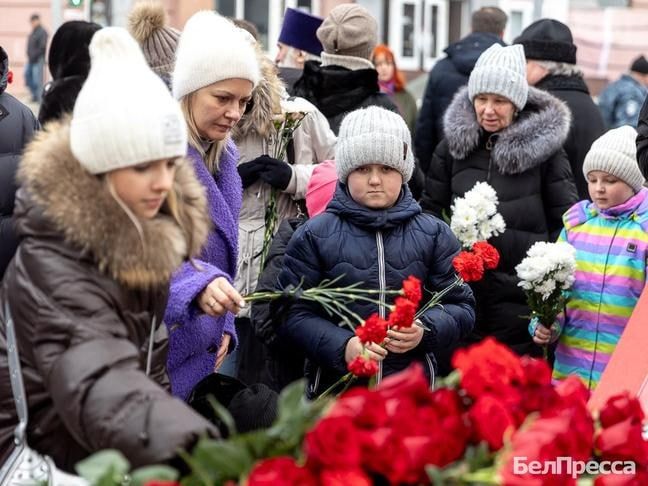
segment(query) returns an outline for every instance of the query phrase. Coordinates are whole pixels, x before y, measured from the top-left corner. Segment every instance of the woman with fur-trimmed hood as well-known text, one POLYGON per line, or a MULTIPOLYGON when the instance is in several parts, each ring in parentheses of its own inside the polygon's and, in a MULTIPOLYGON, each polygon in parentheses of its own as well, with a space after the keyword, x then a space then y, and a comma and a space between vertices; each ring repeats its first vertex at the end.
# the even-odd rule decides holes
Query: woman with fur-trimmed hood
POLYGON ((547 93, 528 86, 525 76, 525 61, 523 48, 519 45, 507 47, 493 45, 481 55, 470 77, 468 87, 459 91, 446 112, 444 119, 445 138, 437 148, 427 174, 426 186, 421 202, 422 208, 439 216, 451 214, 451 204, 456 197, 461 197, 478 182, 486 181, 496 190, 499 200, 498 210, 506 222, 506 231, 490 241, 502 255, 497 269, 487 272, 482 280, 472 285, 477 303, 476 326, 470 342, 477 341, 488 335, 494 336, 520 354, 539 354, 540 348, 533 344, 527 330, 529 310, 524 293, 519 287, 515 267, 525 256, 528 249, 537 241, 554 241, 561 230, 563 213, 578 200, 570 165, 562 146, 569 130, 571 115, 565 104, 547 93))
MULTIPOLYGON (((258 49, 258 56, 262 76, 258 86, 254 90, 250 104, 240 123, 234 128, 232 134, 240 153, 238 169, 241 176, 244 190, 239 223, 239 252, 235 286, 242 296, 254 292, 260 275, 265 228, 265 214, 273 188, 278 190, 277 207, 278 218, 276 230, 284 219, 295 217, 301 210, 300 203, 305 197, 307 185, 315 165, 322 161, 333 158, 336 139, 325 117, 313 105, 301 98, 296 99, 311 109, 294 134, 293 142, 289 146, 284 160, 278 160, 268 155, 274 150, 271 140, 274 131, 273 116, 282 112, 281 101, 288 97, 283 83, 278 76, 276 65, 258 49)), ((246 341, 252 338, 248 312, 246 308, 239 313, 237 323, 242 352, 233 360, 250 370, 240 369, 243 379, 257 381, 255 360, 254 353, 246 352, 246 341)))
POLYGON ((17 230, 22 240, 0 289, 0 465, 6 452, 10 454, 18 419, 9 379, 6 324, 9 313, 13 318, 28 408, 27 441, 33 449, 52 458, 58 467, 70 472, 78 461, 101 449, 117 449, 135 466, 178 460, 178 450, 189 449, 202 435, 218 436, 216 428, 169 393, 169 381, 166 373, 167 333, 163 320, 171 275, 187 257, 198 254, 209 230, 205 194, 188 161, 184 161, 187 134, 181 110, 164 85, 148 67, 135 41, 122 28, 108 27, 96 33, 89 47, 93 65, 74 107, 72 118, 49 123, 28 147, 17 172, 20 183, 15 212, 17 230))

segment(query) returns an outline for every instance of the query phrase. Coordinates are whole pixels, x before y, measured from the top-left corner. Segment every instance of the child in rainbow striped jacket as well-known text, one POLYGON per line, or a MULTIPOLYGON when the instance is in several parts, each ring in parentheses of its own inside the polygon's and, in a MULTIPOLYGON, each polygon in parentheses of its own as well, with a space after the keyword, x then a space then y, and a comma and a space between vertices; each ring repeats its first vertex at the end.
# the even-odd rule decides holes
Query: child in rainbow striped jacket
POLYGON ((540 325, 533 336, 536 343, 543 344, 560 339, 556 349, 553 376, 557 381, 571 374, 577 375, 589 389, 595 389, 643 290, 646 279, 646 260, 648 256, 648 189, 643 187, 644 181, 636 159, 636 131, 628 125, 609 131, 594 142, 585 159, 583 169, 592 201, 580 201, 563 215, 564 228, 558 240, 567 242, 576 248, 576 278, 561 320, 549 329, 540 325))

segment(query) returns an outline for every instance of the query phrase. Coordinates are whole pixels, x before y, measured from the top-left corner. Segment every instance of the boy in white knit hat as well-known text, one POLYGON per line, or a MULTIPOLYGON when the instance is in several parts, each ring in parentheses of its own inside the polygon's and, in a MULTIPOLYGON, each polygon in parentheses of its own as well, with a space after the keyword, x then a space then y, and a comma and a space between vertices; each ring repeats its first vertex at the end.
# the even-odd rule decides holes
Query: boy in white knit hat
POLYGON ((567 302, 565 316, 549 330, 541 325, 529 329, 536 343, 545 344, 560 337, 555 356, 554 379, 560 380, 572 374, 577 375, 589 389, 595 389, 646 283, 646 260, 648 256, 648 190, 643 186, 645 182, 636 159, 636 130, 629 125, 609 131, 594 142, 584 161, 583 173, 587 180, 591 201, 580 201, 564 215, 564 228, 559 239, 569 243, 576 248, 576 279, 567 302))
MULTIPOLYGON (((362 287, 380 291, 378 298, 383 302, 391 303, 385 292, 400 289, 406 277, 415 276, 432 292, 446 288, 455 281, 456 276, 451 261, 460 249, 460 244, 445 223, 430 215, 424 214, 412 196, 407 185, 414 168, 410 132, 401 116, 382 108, 370 107, 352 112, 342 121, 336 151, 336 167, 339 180, 335 195, 325 212, 310 220, 297 230, 288 247, 279 283, 283 288, 302 284, 304 289, 315 286, 326 279, 340 278, 337 285, 341 287, 362 282, 362 287)), ((430 309, 421 316, 419 325, 391 328, 383 345, 369 344, 364 347, 352 330, 342 327, 318 305, 298 302, 291 309, 278 332, 304 351, 308 358, 309 396, 316 396, 348 371, 346 367, 362 354, 381 363, 377 378, 401 371, 414 361, 422 363, 432 385, 435 374, 435 351, 453 345, 472 328, 474 321, 474 301, 469 286, 461 285, 450 290, 443 300, 443 306, 430 309)), ((356 300, 348 308, 366 320, 374 311, 386 318, 386 307, 356 300)))

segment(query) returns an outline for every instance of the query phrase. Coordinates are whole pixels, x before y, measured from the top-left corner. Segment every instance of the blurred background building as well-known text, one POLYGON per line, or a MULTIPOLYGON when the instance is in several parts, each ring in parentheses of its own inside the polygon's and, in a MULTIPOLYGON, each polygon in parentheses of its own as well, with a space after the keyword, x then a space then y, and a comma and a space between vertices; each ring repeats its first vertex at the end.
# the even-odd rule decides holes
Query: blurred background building
MULTIPOLYGON (((429 70, 439 58, 444 56, 443 49, 450 43, 470 33, 470 12, 484 6, 497 6, 507 12, 509 20, 504 39, 509 42, 534 20, 544 17, 555 18, 569 25, 578 46, 577 61, 584 71, 593 93, 597 94, 604 85, 626 71, 633 58, 642 53, 648 54, 648 0, 355 0, 372 12, 378 20, 381 39, 396 52, 398 64, 414 82, 410 87, 412 91, 423 90, 426 78, 422 73, 429 70)), ((59 24, 67 20, 80 19, 92 20, 104 25, 124 25, 133 0, 0 0, 0 43, 9 54, 14 80, 8 91, 21 95, 25 91, 23 75, 27 37, 30 31, 29 16, 35 12, 39 13, 50 36, 59 24)), ((336 5, 345 0, 161 0, 168 12, 171 25, 181 29, 187 19, 195 12, 202 9, 215 9, 224 15, 247 19, 258 27, 262 42, 272 56, 275 52, 275 43, 281 27, 283 13, 286 7, 300 8, 323 17, 336 5)))

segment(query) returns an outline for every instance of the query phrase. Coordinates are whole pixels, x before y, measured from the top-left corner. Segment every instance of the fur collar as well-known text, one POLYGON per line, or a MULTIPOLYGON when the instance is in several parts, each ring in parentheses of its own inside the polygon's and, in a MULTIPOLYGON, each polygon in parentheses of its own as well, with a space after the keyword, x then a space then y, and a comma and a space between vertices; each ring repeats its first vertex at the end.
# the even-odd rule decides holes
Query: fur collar
POLYGON ((250 110, 245 114, 237 125, 232 129, 232 137, 237 144, 251 133, 255 132, 263 138, 269 136, 273 129, 273 115, 281 113, 280 101, 284 95, 286 89, 278 75, 278 70, 274 63, 266 56, 262 53, 258 53, 258 58, 262 74, 260 82, 254 90, 252 96, 252 101, 250 110))
MULTIPOLYGON (((570 128, 571 113, 565 104, 550 94, 529 86, 527 104, 510 126, 499 132, 490 156, 501 174, 518 174, 541 164, 562 147, 570 128)), ((478 147, 483 138, 484 132, 478 124, 473 106, 468 95, 468 88, 464 87, 455 96, 444 116, 444 132, 450 153, 456 159, 463 160, 478 147)))
POLYGON ((135 288, 149 288, 165 284, 187 256, 197 255, 207 237, 209 229, 204 190, 195 177, 191 164, 185 160, 178 164, 173 189, 177 196, 179 219, 185 231, 168 215, 166 206, 162 208, 161 213, 153 219, 142 222, 143 244, 133 223, 110 194, 102 179, 85 171, 71 152, 69 136, 69 119, 49 123, 42 132, 38 133, 27 149, 19 167, 18 177, 30 200, 40 211, 28 211, 29 225, 53 227, 69 242, 91 256, 101 271, 128 287, 135 288))

